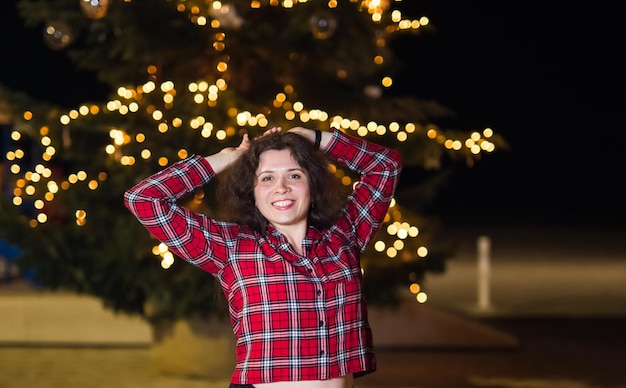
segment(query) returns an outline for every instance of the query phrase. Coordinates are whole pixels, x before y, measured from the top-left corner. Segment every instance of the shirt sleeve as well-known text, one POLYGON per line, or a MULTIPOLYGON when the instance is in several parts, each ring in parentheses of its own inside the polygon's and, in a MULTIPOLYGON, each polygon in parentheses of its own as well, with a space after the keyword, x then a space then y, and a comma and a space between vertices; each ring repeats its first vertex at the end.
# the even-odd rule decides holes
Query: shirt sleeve
POLYGON ((202 214, 193 212, 179 205, 178 201, 210 181, 216 175, 208 162, 200 156, 195 155, 175 163, 163 170, 143 180, 124 193, 124 204, 146 229, 157 239, 166 244, 173 253, 208 272, 216 273, 223 267, 223 263, 228 255, 227 249, 229 236, 236 235, 236 225, 214 220, 202 214))
POLYGON ((352 171, 360 174, 360 179, 349 197, 343 213, 343 222, 338 222, 338 227, 346 233, 352 234, 353 240, 362 253, 382 224, 394 194, 400 175, 402 167, 401 157, 398 151, 348 135, 334 128, 332 139, 325 148, 324 152, 352 171))

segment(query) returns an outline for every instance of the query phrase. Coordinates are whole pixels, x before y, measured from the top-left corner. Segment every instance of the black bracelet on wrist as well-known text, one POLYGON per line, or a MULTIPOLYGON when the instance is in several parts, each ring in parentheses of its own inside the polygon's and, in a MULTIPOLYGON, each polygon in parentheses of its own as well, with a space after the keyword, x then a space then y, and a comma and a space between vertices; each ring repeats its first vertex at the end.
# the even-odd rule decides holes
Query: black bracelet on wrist
POLYGON ((321 136, 322 138, 321 130, 317 130, 316 128, 315 133, 315 138, 314 147, 317 149, 319 149, 321 142, 321 136))

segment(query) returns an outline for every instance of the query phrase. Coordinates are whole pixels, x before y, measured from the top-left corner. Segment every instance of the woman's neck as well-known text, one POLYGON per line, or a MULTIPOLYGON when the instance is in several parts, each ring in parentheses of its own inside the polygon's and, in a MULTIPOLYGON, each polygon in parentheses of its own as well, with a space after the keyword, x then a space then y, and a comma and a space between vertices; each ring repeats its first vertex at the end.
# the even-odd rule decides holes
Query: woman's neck
POLYGON ((305 237, 307 228, 306 225, 300 226, 291 226, 273 225, 278 231, 284 235, 292 248, 298 255, 303 255, 302 243, 305 237))

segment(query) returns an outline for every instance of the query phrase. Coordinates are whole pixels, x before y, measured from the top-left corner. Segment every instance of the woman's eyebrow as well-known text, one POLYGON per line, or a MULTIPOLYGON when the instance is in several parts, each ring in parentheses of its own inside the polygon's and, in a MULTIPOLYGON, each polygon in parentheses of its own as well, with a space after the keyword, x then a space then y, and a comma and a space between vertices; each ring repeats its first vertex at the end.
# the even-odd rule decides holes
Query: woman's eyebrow
POLYGON ((261 175, 265 173, 271 173, 276 172, 282 170, 284 170, 288 172, 299 171, 299 172, 303 172, 305 171, 301 168, 299 167, 295 167, 293 168, 283 168, 271 169, 260 171, 257 175, 257 176, 261 175))

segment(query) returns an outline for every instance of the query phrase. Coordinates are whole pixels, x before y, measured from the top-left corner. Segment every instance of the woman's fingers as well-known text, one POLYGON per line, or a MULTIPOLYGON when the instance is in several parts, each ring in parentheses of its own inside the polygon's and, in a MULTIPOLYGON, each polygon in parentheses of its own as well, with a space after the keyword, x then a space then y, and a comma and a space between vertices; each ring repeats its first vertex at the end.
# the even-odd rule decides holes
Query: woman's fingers
POLYGON ((261 135, 254 138, 255 140, 267 135, 274 133, 280 132, 283 129, 280 127, 273 127, 265 131, 261 135))
POLYGON ((240 144, 237 148, 237 150, 241 150, 244 151, 248 149, 250 145, 249 135, 247 133, 243 135, 242 140, 240 144))

